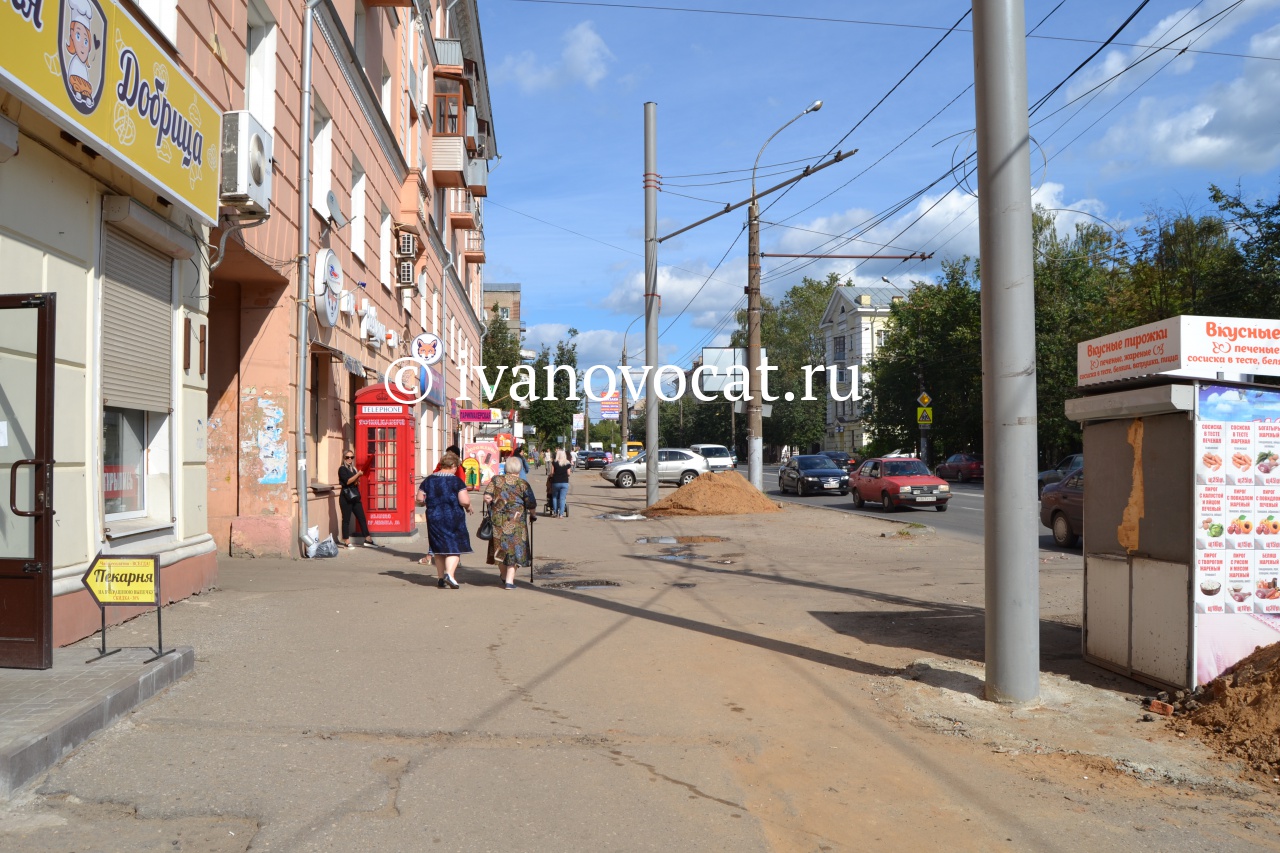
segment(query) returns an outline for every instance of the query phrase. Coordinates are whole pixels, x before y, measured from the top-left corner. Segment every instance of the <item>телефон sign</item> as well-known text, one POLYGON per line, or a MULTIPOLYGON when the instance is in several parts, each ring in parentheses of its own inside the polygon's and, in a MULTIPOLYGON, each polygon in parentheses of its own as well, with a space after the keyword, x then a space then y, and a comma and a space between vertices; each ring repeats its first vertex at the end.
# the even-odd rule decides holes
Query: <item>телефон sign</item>
POLYGON ((217 223, 221 134, 221 111, 121 7, 111 0, 63 0, 53 2, 12 2, 0 4, 0 81, 32 100, 38 110, 75 136, 86 141, 164 197, 179 201, 208 225, 217 223))

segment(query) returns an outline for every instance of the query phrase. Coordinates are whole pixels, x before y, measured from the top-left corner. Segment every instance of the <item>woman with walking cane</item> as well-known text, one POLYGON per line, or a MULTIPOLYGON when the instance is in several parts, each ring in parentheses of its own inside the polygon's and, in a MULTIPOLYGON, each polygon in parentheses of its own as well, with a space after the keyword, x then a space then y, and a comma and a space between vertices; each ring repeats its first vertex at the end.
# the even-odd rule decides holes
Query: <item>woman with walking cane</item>
POLYGON ((512 456, 506 460, 503 474, 493 477, 483 489, 482 496, 493 530, 487 563, 499 565, 505 590, 515 589, 515 574, 518 567, 531 563, 531 526, 526 520, 530 522, 536 517, 537 500, 528 482, 520 477, 522 467, 520 457, 512 456))

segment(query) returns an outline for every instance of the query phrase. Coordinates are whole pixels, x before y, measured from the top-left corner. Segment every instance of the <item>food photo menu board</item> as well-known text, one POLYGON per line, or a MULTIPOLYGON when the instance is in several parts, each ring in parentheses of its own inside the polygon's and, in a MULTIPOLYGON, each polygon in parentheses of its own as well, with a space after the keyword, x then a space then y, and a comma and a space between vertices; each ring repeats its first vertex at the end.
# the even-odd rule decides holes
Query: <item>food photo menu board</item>
POLYGON ((1235 386, 1203 385, 1198 388, 1194 469, 1195 628, 1197 683, 1206 683, 1259 647, 1280 641, 1280 391, 1235 386))

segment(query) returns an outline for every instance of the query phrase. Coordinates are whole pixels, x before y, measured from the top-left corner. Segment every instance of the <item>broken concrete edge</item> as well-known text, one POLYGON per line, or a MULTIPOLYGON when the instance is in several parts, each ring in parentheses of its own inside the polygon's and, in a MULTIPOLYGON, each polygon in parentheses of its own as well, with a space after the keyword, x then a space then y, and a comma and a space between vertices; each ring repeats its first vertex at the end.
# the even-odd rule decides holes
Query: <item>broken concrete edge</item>
POLYGON ((70 711, 42 731, 0 752, 0 801, 5 801, 55 765, 80 745, 192 672, 195 664, 194 650, 190 647, 177 647, 159 659, 147 664, 135 674, 126 676, 70 711))

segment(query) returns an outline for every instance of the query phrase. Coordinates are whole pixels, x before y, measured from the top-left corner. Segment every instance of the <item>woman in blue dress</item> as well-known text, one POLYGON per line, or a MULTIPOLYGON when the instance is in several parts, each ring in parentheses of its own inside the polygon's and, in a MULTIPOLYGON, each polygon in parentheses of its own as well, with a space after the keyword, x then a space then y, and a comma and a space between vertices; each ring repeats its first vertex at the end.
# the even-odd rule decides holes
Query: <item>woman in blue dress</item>
POLYGON ((437 471, 425 477, 420 487, 426 512, 429 544, 438 578, 438 588, 459 589, 459 584, 455 577, 461 554, 472 552, 466 517, 470 511, 470 497, 465 484, 456 474, 461 462, 458 455, 447 451, 443 456, 437 471))

